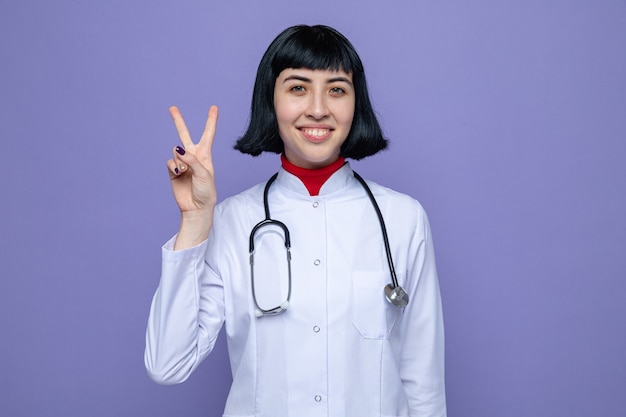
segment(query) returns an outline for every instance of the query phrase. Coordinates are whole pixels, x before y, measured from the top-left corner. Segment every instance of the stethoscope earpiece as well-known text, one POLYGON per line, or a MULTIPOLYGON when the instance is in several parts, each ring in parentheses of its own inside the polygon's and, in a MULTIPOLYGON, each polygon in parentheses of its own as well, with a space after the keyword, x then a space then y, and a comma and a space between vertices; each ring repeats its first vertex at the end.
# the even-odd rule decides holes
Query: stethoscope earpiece
POLYGON ((288 309, 289 305, 289 301, 284 301, 284 302, 280 304, 281 305, 277 307, 269 310, 263 310, 259 307, 255 308, 255 316, 258 318, 268 315, 277 315, 282 313, 288 309))
POLYGON ((385 285, 384 291, 386 299, 393 305, 396 307, 402 308, 408 305, 409 299, 408 295, 402 287, 398 286, 394 287, 392 283, 385 285))

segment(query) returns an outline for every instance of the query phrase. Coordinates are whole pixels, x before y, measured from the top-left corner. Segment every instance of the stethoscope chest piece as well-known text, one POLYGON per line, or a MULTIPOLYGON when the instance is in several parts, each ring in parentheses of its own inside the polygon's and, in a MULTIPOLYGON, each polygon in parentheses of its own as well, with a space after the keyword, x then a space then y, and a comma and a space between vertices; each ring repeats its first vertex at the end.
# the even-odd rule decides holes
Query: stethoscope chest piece
POLYGON ((396 286, 394 287, 392 283, 385 285, 384 292, 385 296, 388 302, 389 302, 396 307, 402 308, 408 305, 409 299, 408 295, 401 286, 396 286))

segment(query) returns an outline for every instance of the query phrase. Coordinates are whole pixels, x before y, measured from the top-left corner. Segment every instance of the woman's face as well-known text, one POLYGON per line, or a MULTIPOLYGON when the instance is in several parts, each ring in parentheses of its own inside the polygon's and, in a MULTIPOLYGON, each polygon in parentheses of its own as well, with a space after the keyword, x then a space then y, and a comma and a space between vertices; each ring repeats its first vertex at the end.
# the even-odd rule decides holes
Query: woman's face
POLYGON ((338 159, 341 146, 348 136, 352 123, 355 107, 355 95, 351 74, 342 71, 299 69, 288 68, 282 71, 276 79, 274 95, 274 107, 278 123, 279 134, 284 144, 284 152, 287 159, 296 166, 311 169, 324 167, 338 159))

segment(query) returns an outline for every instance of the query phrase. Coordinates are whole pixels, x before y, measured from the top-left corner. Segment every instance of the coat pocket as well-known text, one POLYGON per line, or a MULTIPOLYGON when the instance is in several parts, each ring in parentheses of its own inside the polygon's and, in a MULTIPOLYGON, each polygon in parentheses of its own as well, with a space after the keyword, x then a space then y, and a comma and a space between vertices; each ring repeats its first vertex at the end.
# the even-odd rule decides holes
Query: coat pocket
POLYGON ((388 273, 377 271, 359 271, 352 274, 352 320, 355 327, 363 338, 370 339, 388 339, 398 315, 401 310, 391 305, 386 299, 384 293, 384 288, 387 283, 388 273))

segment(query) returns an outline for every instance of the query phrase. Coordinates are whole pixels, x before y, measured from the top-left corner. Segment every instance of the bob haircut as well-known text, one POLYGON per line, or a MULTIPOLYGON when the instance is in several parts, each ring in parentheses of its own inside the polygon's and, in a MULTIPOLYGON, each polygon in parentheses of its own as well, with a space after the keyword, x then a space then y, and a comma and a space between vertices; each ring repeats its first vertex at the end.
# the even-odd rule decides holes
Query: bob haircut
POLYGON ((330 27, 321 25, 313 26, 300 25, 289 27, 278 35, 270 45, 261 60, 258 69, 252 99, 250 120, 246 133, 238 140, 233 148, 256 157, 263 152, 283 153, 284 149, 283 142, 279 135, 278 126, 273 102, 276 79, 283 70, 289 68, 303 68, 315 70, 319 69, 336 71, 341 70, 351 74, 355 92, 355 112, 350 131, 340 150, 340 156, 358 160, 374 154, 387 147, 387 141, 383 136, 382 131, 373 110, 368 93, 363 65, 354 47, 341 33, 330 27))

